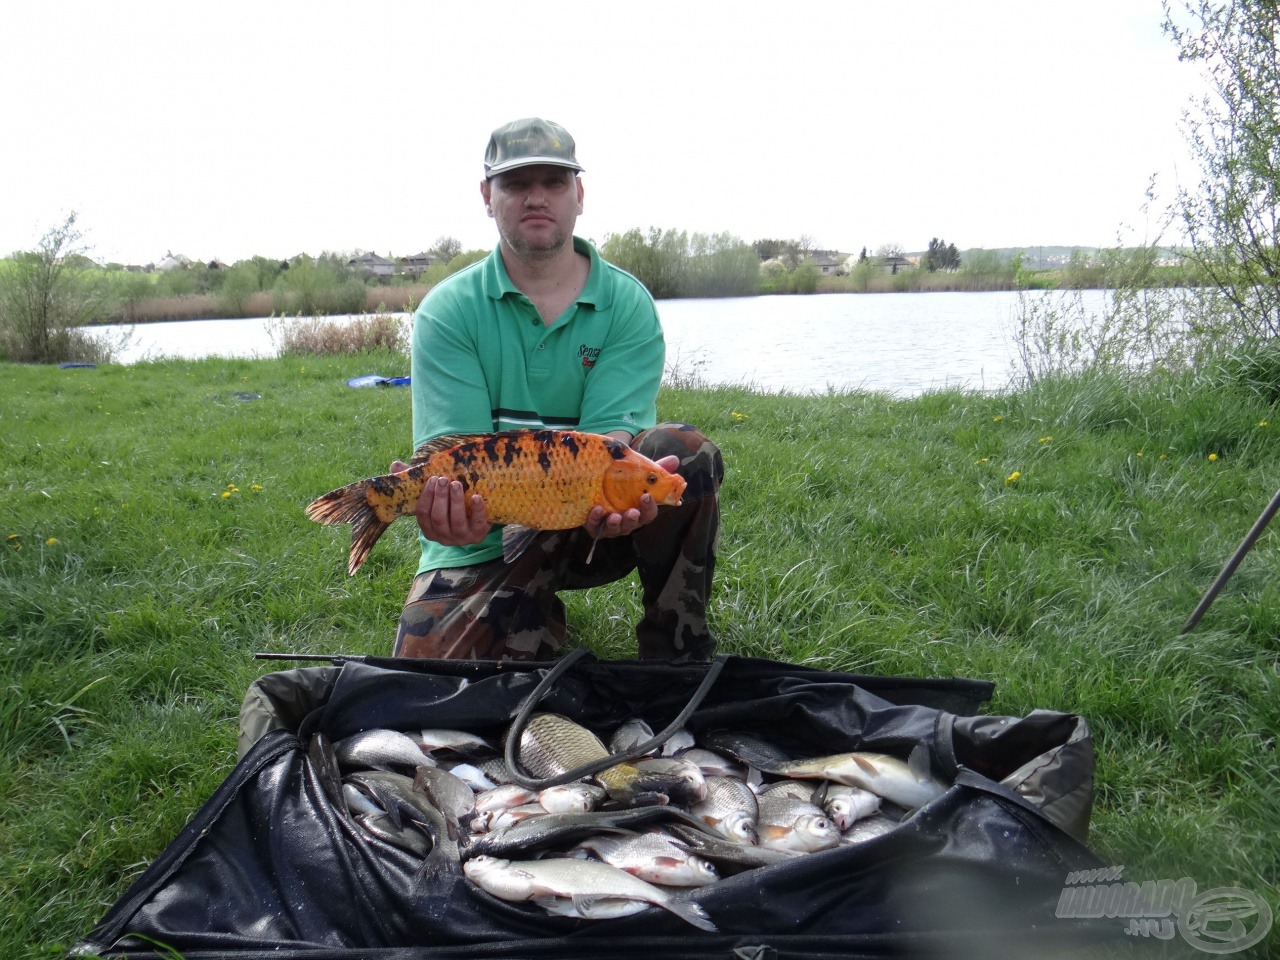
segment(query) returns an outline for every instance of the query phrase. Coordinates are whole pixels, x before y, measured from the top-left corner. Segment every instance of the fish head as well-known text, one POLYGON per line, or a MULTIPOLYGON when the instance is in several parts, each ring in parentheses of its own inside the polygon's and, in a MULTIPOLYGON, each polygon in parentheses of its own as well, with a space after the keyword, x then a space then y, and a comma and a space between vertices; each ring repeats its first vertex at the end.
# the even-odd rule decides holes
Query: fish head
POLYGON ((747 845, 758 845, 759 839, 755 819, 745 812, 739 811, 733 811, 723 818, 719 827, 721 833, 735 842, 747 845))
POLYGON ((647 492, 658 505, 679 506, 687 482, 677 474, 670 473, 654 462, 627 447, 623 457, 611 461, 605 471, 602 482, 602 492, 606 507, 618 512, 639 507, 641 498, 647 492))

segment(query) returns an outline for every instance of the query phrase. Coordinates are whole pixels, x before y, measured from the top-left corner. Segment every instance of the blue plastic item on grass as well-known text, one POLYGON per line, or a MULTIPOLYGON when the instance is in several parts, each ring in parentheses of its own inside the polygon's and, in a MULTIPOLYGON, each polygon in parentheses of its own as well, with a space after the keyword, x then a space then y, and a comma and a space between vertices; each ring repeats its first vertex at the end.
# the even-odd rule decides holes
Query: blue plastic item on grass
POLYGON ((411 378, 407 376, 390 378, 375 374, 371 374, 349 379, 347 382, 349 387, 388 386, 398 386, 410 384, 411 378))

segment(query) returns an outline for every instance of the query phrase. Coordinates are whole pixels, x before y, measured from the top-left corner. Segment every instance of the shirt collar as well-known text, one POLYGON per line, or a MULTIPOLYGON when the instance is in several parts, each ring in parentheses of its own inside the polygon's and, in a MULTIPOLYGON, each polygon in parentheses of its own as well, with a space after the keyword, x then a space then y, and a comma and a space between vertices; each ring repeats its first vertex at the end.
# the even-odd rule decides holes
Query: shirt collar
MULTIPOLYGON (((606 309, 611 303, 611 291, 604 275, 603 262, 594 246, 587 240, 574 235, 573 240, 574 251, 588 256, 590 262, 589 275, 575 302, 591 304, 597 309, 606 309)), ((508 275, 503 262, 499 244, 486 261, 484 279, 484 293, 492 299, 499 300, 508 294, 521 294, 508 275)))

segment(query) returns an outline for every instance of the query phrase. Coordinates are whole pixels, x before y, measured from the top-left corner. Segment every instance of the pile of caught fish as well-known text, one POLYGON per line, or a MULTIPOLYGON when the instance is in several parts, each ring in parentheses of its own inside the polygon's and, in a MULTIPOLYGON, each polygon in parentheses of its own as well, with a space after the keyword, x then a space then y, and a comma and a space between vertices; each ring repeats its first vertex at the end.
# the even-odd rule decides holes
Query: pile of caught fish
POLYGON ((590 763, 625 754, 657 739, 642 719, 629 720, 614 731, 608 749, 592 731, 556 713, 535 713, 521 732, 516 758, 523 772, 513 775, 494 745, 467 731, 371 729, 331 744, 322 734, 313 735, 307 752, 331 801, 367 835, 421 858, 425 875, 458 870, 487 893, 507 901, 530 901, 553 915, 597 919, 626 916, 656 904, 704 930, 717 930, 700 905, 681 896, 680 890, 707 886, 726 876, 783 862, 797 856, 865 841, 894 829, 903 817, 941 794, 946 787, 929 773, 927 748, 919 744, 906 762, 884 754, 859 752, 795 760, 755 736, 728 732, 710 733, 699 742, 680 730, 643 758, 616 763, 585 779, 538 789, 517 785, 517 780, 556 780, 590 763))

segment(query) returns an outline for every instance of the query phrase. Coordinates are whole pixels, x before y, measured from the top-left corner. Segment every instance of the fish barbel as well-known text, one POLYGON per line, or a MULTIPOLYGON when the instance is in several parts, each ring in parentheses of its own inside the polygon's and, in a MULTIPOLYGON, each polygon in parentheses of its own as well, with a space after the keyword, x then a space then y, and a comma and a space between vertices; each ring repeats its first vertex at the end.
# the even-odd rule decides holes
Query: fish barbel
POLYGON ((511 525, 504 531, 504 556, 510 561, 527 543, 530 530, 562 530, 582 526, 594 506, 601 506, 608 514, 640 507, 641 496, 647 492, 658 505, 679 505, 686 484, 683 478, 668 472, 621 441, 598 434, 552 430, 514 430, 487 434, 442 436, 419 447, 405 470, 352 483, 321 496, 307 507, 307 517, 324 524, 351 523, 353 532, 347 573, 354 575, 386 528, 399 517, 415 515, 417 502, 428 479, 441 476, 462 482, 466 504, 476 494, 482 497, 490 523, 511 525))
POLYGON ((677 897, 671 893, 606 863, 580 859, 549 859, 533 861, 514 861, 479 855, 465 862, 463 869, 468 878, 493 896, 510 901, 536 901, 548 898, 568 899, 584 904, 597 900, 641 900, 668 910, 700 929, 717 933, 717 928, 700 905, 677 897))

